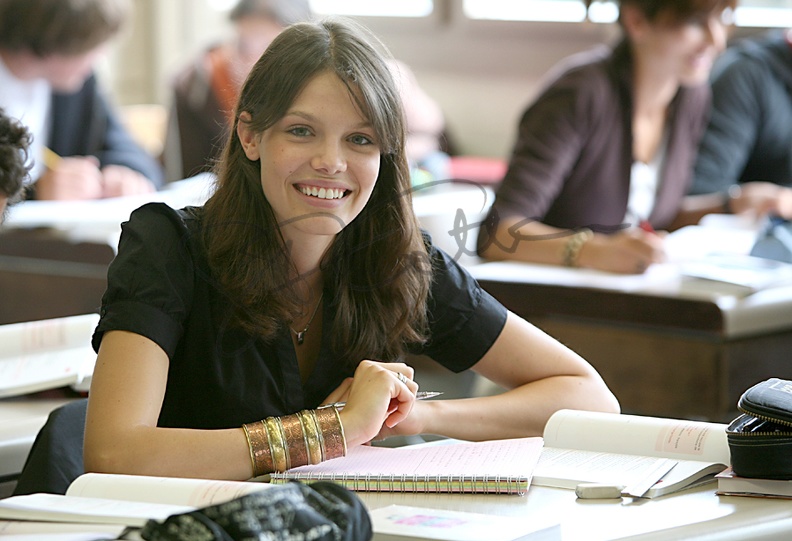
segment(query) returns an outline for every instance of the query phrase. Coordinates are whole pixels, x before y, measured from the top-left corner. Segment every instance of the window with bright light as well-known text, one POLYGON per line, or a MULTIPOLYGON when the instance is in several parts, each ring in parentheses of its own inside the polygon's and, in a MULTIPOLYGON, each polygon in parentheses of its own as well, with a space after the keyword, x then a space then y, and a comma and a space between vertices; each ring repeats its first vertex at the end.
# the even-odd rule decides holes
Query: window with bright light
POLYGON ((738 26, 751 27, 792 27, 792 0, 741 0, 735 12, 735 24, 738 26))
MULTIPOLYGON (((587 12, 585 4, 582 0, 521 0, 517 3, 513 0, 464 0, 464 14, 470 19, 487 20, 527 21, 580 22, 587 20, 600 23, 610 23, 616 21, 618 16, 618 7, 616 2, 612 0, 593 1, 587 12)), ((792 27, 792 0, 741 0, 734 14, 734 21, 737 26, 752 27, 777 27, 781 28, 792 27)))
POLYGON ((464 0, 464 12, 466 16, 473 19, 523 21, 542 21, 581 22, 586 19, 586 7, 580 0, 525 0, 518 2, 511 0, 464 0))
POLYGON ((433 0, 310 0, 311 9, 317 13, 350 16, 410 17, 426 17, 432 14, 434 6, 433 0))

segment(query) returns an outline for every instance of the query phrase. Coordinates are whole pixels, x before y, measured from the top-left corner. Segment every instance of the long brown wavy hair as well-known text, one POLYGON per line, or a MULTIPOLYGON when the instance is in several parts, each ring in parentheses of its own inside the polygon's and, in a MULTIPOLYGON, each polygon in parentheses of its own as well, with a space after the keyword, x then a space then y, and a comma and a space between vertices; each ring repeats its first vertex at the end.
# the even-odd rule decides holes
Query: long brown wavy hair
POLYGON ((332 72, 346 85, 362 114, 373 126, 381 152, 379 175, 370 199, 360 214, 337 235, 321 263, 327 304, 329 300, 336 316, 331 331, 333 351, 350 363, 365 358, 393 361, 403 355, 408 344, 426 341, 427 323, 426 304, 432 275, 426 249, 412 206, 408 165, 405 155, 405 123, 399 94, 385 60, 387 51, 369 32, 354 22, 336 17, 313 23, 300 23, 290 26, 275 39, 251 71, 243 87, 236 110, 234 126, 216 167, 217 189, 204 208, 205 223, 204 236, 212 275, 231 302, 233 322, 250 334, 267 339, 300 313, 301 304, 294 286, 300 278, 290 258, 273 211, 262 190, 259 160, 251 161, 246 156, 236 133, 242 111, 250 114, 249 128, 258 135, 281 119, 305 85, 319 73, 332 72))

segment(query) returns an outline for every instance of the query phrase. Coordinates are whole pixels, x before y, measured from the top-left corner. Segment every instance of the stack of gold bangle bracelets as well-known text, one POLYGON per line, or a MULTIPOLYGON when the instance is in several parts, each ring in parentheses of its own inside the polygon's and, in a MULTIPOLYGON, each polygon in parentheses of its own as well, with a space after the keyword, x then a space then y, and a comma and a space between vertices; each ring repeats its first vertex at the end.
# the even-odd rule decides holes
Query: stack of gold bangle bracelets
POLYGON ((317 464, 326 460, 346 455, 346 442, 338 408, 335 404, 312 410, 307 410, 281 417, 269 417, 259 422, 244 424, 243 428, 249 448, 254 477, 273 472, 282 472, 295 467, 310 464, 317 464))

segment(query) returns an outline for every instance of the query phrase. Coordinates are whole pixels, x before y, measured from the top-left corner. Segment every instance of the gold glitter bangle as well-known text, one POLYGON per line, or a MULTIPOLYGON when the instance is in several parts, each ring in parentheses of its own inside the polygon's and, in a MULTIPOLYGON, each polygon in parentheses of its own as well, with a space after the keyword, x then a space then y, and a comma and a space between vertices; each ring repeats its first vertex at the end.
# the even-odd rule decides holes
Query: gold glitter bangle
POLYGON ((274 417, 268 417, 266 420, 267 434, 269 439, 271 452, 273 461, 273 471, 282 472, 288 470, 288 455, 286 451, 284 439, 280 427, 280 423, 278 419, 274 417))
POLYGON ((281 417, 276 417, 275 422, 280 434, 280 441, 283 448, 284 455, 285 459, 285 469, 288 470, 292 468, 291 463, 290 456, 288 450, 288 441, 286 438, 286 434, 283 426, 281 417))
POLYGON ((340 438, 343 445, 343 455, 341 456, 346 456, 348 450, 346 441, 345 436, 344 428, 340 416, 340 411, 337 406, 333 405, 333 409, 337 421, 338 429, 340 433, 340 438))
POLYGON ((318 464, 324 461, 324 449, 321 440, 321 432, 312 411, 308 410, 303 410, 297 414, 303 427, 303 432, 305 439, 305 443, 310 459, 310 464, 318 464))
POLYGON ((251 440, 247 425, 243 424, 242 426, 248 446, 252 469, 252 477, 257 477, 257 467, 255 457, 254 449, 251 440))
POLYGON ((289 467, 291 468, 309 464, 309 456, 301 421, 297 414, 292 414, 280 418, 282 428, 285 436, 286 448, 289 458, 289 467))
POLYGON ((253 476, 256 477, 271 472, 273 468, 272 463, 271 447, 264 422, 260 421, 255 423, 244 425, 243 426, 250 447, 251 455, 253 462, 253 476))
POLYGON ((576 267, 581 249, 593 236, 593 231, 587 228, 582 228, 569 237, 563 249, 563 264, 568 267, 576 267))
POLYGON ((340 413, 335 405, 318 408, 315 412, 325 446, 325 457, 327 460, 344 456, 346 455, 347 451, 346 443, 342 425, 340 419, 340 413))

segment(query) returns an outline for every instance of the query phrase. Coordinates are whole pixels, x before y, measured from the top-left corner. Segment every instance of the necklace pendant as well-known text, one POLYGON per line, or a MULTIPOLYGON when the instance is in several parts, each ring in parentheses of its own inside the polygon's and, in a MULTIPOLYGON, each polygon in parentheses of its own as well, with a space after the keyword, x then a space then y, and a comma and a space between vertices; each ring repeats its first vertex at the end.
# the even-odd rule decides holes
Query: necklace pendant
POLYGON ((297 345, 302 345, 304 342, 304 336, 306 331, 304 329, 303 331, 297 332, 295 333, 296 337, 297 345))

